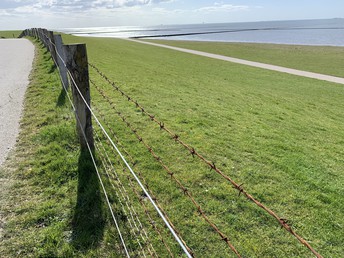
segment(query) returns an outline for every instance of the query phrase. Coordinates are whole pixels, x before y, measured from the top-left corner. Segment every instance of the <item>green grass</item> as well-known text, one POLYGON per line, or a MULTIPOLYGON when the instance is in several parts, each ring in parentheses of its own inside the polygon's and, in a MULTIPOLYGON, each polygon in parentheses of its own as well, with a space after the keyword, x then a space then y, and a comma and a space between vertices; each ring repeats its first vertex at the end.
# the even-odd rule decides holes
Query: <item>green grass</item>
POLYGON ((0 38, 18 38, 20 34, 23 31, 0 31, 0 38))
POLYGON ((112 242, 112 228, 105 229, 108 222, 98 181, 88 154, 80 153, 75 130, 75 120, 68 101, 61 87, 59 79, 50 57, 44 48, 36 43, 36 55, 30 83, 26 95, 24 114, 21 121, 21 130, 18 143, 15 152, 1 169, 0 174, 3 184, 1 196, 1 217, 5 226, 1 236, 0 247, 1 257, 73 257, 78 256, 99 257, 116 251, 115 247, 107 248, 108 242, 112 242))
MULTIPOLYGON (((120 40, 65 37, 66 42, 82 41, 87 43, 90 62, 95 63, 107 75, 179 135, 220 167, 237 182, 244 183, 246 189, 282 217, 288 218, 300 234, 310 241, 315 248, 325 256, 335 257, 344 253, 341 246, 343 221, 341 214, 343 210, 342 144, 344 119, 342 112, 343 91, 340 85, 252 68, 120 40)), ((195 160, 191 159, 186 152, 175 144, 145 117, 132 107, 106 84, 101 84, 117 104, 120 109, 156 149, 159 154, 191 191, 217 225, 233 239, 233 243, 244 256, 251 257, 274 256, 308 256, 309 252, 301 246, 258 208, 238 196, 228 183, 195 160)), ((227 251, 218 237, 196 214, 189 202, 173 190, 164 171, 158 172, 153 159, 148 157, 135 140, 129 138, 129 132, 120 126, 118 119, 114 124, 124 142, 137 152, 136 156, 153 189, 161 198, 188 242, 199 253, 209 256, 224 256, 227 251)), ((102 103, 93 89, 94 103, 102 103)), ((100 80, 93 72, 91 76, 100 84, 100 80)))
POLYGON ((154 40, 153 42, 174 46, 207 52, 254 61, 271 64, 308 71, 336 76, 340 77, 344 77, 344 72, 342 68, 344 61, 344 47, 316 46, 292 45, 270 44, 244 43, 207 42, 174 41, 168 40, 154 40))
MULTIPOLYGON (((86 42, 88 50, 89 61, 97 66, 112 80, 188 143, 239 183, 243 183, 246 190, 282 217, 290 221, 294 229, 325 257, 340 257, 344 254, 343 241, 344 212, 343 141, 344 133, 343 90, 341 85, 263 70, 116 39, 80 38, 64 35, 64 43, 86 42)), ((43 63, 38 63, 28 94, 19 147, 12 163, 17 184, 10 194, 15 207, 6 206, 5 213, 8 220, 5 238, 1 243, 1 253, 11 257, 21 251, 22 256, 77 256, 94 257, 116 255, 119 243, 95 177, 90 185, 83 171, 92 169, 88 159, 79 152, 74 129, 74 119, 67 101, 63 96, 55 73, 49 74, 52 65, 46 54, 40 53, 43 63), (94 192, 99 194, 92 206, 76 205, 88 199, 94 192), (96 210, 94 224, 90 222, 89 210, 96 210), (71 238, 72 232, 80 232, 77 239, 71 238), (89 248, 90 239, 97 239, 89 248), (85 185, 93 187, 85 192, 85 185), (19 169, 14 161, 19 161, 19 169)), ((241 196, 224 180, 189 154, 102 79, 90 67, 91 77, 116 104, 117 108, 191 192, 211 220, 227 235, 243 257, 311 257, 311 253, 264 212, 241 196)), ((165 172, 116 115, 111 106, 91 87, 92 105, 99 116, 99 111, 105 114, 101 121, 113 130, 136 162, 135 170, 140 172, 186 241, 198 257, 234 257, 221 239, 198 214, 195 208, 165 172)), ((145 217, 126 180, 126 172, 116 165, 119 177, 123 182, 158 253, 163 257, 167 254, 145 217)), ((124 235, 134 253, 139 250, 131 232, 124 235)), ((181 252, 163 228, 163 234, 175 254, 181 252)), ((119 204, 114 194, 109 197, 114 205, 119 204)), ((118 211, 118 217, 126 222, 126 216, 118 211)), ((106 181, 107 190, 111 188, 113 181, 106 181)), ((99 128, 94 124, 94 131, 100 134, 99 128)), ((155 221, 160 222, 152 212, 155 221)), ((98 159, 102 155, 97 151, 98 159)))

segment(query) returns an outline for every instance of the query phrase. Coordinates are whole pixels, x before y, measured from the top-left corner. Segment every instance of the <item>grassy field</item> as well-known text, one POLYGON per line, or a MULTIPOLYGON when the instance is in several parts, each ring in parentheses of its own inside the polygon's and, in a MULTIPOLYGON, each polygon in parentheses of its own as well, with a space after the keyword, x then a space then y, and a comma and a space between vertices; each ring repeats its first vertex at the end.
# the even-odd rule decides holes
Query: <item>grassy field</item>
POLYGON ((271 44, 242 43, 208 42, 173 41, 169 40, 154 40, 155 42, 163 44, 207 52, 254 61, 282 66, 292 68, 341 77, 344 77, 344 72, 342 68, 344 61, 344 47, 316 46, 291 45, 271 44))
POLYGON ((19 36, 21 32, 22 31, 0 31, 0 38, 15 38, 19 37, 19 36))
MULTIPOLYGON (((64 35, 64 43, 86 42, 88 48, 89 62, 95 64, 112 80, 184 140, 236 181, 255 197, 291 223, 296 232, 308 240, 315 249, 325 257, 340 257, 344 254, 343 241, 344 212, 343 141, 344 132, 343 97, 343 86, 229 63, 115 39, 79 38, 64 35)), ((24 256, 117 256, 118 239, 114 230, 98 184, 87 157, 79 152, 75 137, 73 115, 46 54, 40 51, 38 64, 28 94, 19 147, 9 166, 15 171, 16 187, 10 191, 12 206, 6 206, 5 213, 9 221, 0 252, 9 255, 18 254, 24 256), (85 170, 93 177, 92 183, 86 182, 85 170), (95 192, 94 200, 80 206, 95 192), (88 184, 92 186, 87 196, 83 195, 88 184)), ((137 131, 189 190, 211 220, 226 234, 243 257, 311 257, 311 253, 263 211, 240 195, 222 178, 193 157, 117 92, 90 68, 91 78, 116 105, 117 109, 137 131)), ((188 199, 119 118, 111 107, 93 86, 91 87, 92 105, 98 114, 103 113, 102 122, 110 125, 105 128, 114 130, 136 164, 135 169, 140 172, 185 240, 198 257, 234 257, 223 241, 203 219, 188 199)), ((137 200, 134 205, 158 253, 166 257, 168 255, 151 228, 137 200)), ((163 229, 163 233, 173 252, 178 255, 180 251, 163 229)), ((134 253, 140 252, 135 241, 129 244, 134 253)), ((119 177, 124 181, 127 173, 119 167, 119 177)), ((319 69, 331 63, 311 64, 319 69)), ((124 238, 130 241, 132 233, 129 229, 124 238)), ((99 128, 94 124, 95 133, 100 134, 99 128)), ((8 168, 0 172, 6 176, 8 168)), ((111 200, 116 203, 116 197, 112 195, 111 200)))

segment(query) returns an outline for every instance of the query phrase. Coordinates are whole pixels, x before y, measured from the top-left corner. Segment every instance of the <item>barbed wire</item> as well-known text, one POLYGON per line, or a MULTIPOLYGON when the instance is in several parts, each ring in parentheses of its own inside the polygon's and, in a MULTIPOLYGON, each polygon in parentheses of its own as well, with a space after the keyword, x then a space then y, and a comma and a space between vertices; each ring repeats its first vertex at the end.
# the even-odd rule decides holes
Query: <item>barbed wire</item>
POLYGON ((216 166, 215 162, 208 160, 191 146, 187 144, 182 140, 181 140, 179 135, 178 135, 168 128, 166 126, 163 122, 158 120, 154 115, 147 112, 145 108, 125 92, 121 89, 93 64, 89 63, 89 66, 95 70, 103 79, 131 103, 135 104, 136 108, 140 109, 142 113, 149 117, 151 121, 157 124, 160 129, 168 133, 174 141, 184 147, 193 157, 197 157, 211 169, 217 173, 221 176, 226 180, 232 184, 233 188, 239 192, 239 196, 243 195, 249 200, 265 211, 271 216, 276 219, 282 228, 283 228, 295 237, 298 241, 309 249, 316 257, 320 258, 322 257, 306 240, 296 233, 288 223, 288 220, 280 217, 273 211, 266 206, 260 202, 250 194, 244 189, 243 185, 236 182, 216 166))
MULTIPOLYGON (((140 172, 138 172, 138 176, 143 183, 149 193, 152 197, 155 202, 166 218, 171 226, 177 234, 188 250, 190 254, 195 258, 195 254, 187 244, 176 227, 160 204, 157 197, 154 195, 145 179, 140 172)), ((107 126, 108 130, 112 133, 113 139, 121 148, 121 150, 127 155, 125 156, 129 158, 132 165, 134 168, 137 164, 137 163, 130 154, 120 142, 118 138, 107 121, 103 113, 98 109, 96 109, 96 110, 98 114, 102 119, 103 123, 107 126)))
MULTIPOLYGON (((261 203, 251 195, 243 188, 243 184, 238 184, 218 168, 215 163, 207 159, 192 147, 181 140, 179 136, 165 126, 165 124, 156 119, 155 116, 149 113, 139 104, 123 91, 95 66, 91 64, 88 65, 95 69, 98 74, 102 77, 119 92, 138 108, 154 122, 159 125, 160 129, 168 133, 174 141, 181 145, 194 157, 196 156, 214 171, 232 184, 234 189, 236 189, 239 193, 239 197, 241 194, 264 210, 270 215, 276 219, 281 226, 283 228, 293 235, 296 239, 310 250, 316 257, 323 257, 315 251, 308 242, 296 233, 291 227, 286 219, 281 218, 274 212, 261 203)), ((66 68, 71 80, 75 86, 90 112, 97 122, 99 122, 86 102, 79 90, 71 73, 68 69, 63 59, 56 50, 57 55, 61 60, 66 68)), ((129 255, 112 210, 110 206, 110 210, 120 236, 122 244, 128 257, 129 255)), ((94 164, 105 195, 107 200, 108 205, 110 204, 103 184, 99 175, 93 155, 90 152, 92 160, 94 164)), ((191 196, 187 188, 181 188, 186 194, 191 196)), ((107 138, 108 135, 100 123, 99 125, 107 138)), ((49 37, 43 33, 43 34, 50 42, 50 43, 56 47, 49 37)), ((161 157, 155 156, 151 153, 157 161, 161 162, 161 157)), ((84 135, 89 151, 92 152, 85 135, 84 135)), ((125 164, 128 165, 121 153, 120 155, 125 164)), ((173 172, 170 171, 169 175, 173 178, 174 177, 173 172)), ((57 68, 58 68, 57 62, 52 58, 57 68)), ((70 103, 73 104, 66 90, 70 103)), ((184 252, 188 250, 181 245, 184 252)), ((181 244, 176 237, 172 232, 179 244, 181 244)), ((133 173, 132 169, 128 168, 131 173, 133 173)), ((199 208, 201 215, 203 211, 199 208)), ((73 109, 75 113, 75 108, 73 105, 73 109)), ((123 122, 128 123, 124 119, 123 122)), ((143 186, 140 182, 139 186, 143 186)), ((78 122, 81 127, 80 121, 78 121, 78 122)), ((137 179, 135 174, 135 181, 137 179)), ((226 241, 224 237, 221 238, 226 241)), ((109 140, 113 143, 111 139, 109 140)))
POLYGON ((208 217, 203 210, 200 205, 195 199, 192 195, 190 191, 182 184, 180 180, 175 177, 174 173, 170 169, 154 151, 152 147, 146 143, 142 137, 138 134, 137 129, 133 128, 131 125, 123 115, 122 113, 117 110, 116 106, 111 99, 109 99, 99 87, 91 79, 90 81, 91 83, 97 90, 109 103, 115 112, 132 132, 136 137, 145 147, 151 154, 155 160, 159 162, 160 164, 171 178, 178 186, 186 196, 188 196, 191 201, 196 208, 199 213, 210 226, 214 229, 216 233, 220 235, 221 239, 226 242, 230 249, 239 257, 241 257, 239 253, 233 245, 230 240, 208 217))

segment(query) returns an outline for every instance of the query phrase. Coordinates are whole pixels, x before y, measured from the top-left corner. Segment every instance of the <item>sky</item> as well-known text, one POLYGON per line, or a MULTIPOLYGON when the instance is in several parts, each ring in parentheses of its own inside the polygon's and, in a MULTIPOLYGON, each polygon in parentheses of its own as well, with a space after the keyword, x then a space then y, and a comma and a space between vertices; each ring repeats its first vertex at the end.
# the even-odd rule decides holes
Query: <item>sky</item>
POLYGON ((27 29, 25 28, 41 27, 49 29, 88 27, 123 26, 142 26, 166 24, 222 23, 227 22, 240 22, 284 20, 344 18, 344 0, 222 0, 104 0, 0 0, 0 30, 27 29))

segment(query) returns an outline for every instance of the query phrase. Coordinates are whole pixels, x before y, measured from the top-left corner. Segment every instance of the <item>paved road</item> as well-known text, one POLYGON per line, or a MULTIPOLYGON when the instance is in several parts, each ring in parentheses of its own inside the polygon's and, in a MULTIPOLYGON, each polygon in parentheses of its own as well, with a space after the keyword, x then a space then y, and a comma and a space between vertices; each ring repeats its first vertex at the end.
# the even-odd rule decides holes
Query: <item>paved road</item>
POLYGON ((19 129, 19 122, 22 109, 22 105, 26 89, 29 82, 28 78, 31 70, 34 56, 34 46, 29 40, 23 39, 0 39, 0 167, 10 150, 15 144, 19 129))
POLYGON ((220 55, 199 51, 182 48, 176 47, 160 44, 132 39, 127 39, 134 42, 166 48, 187 53, 198 55, 202 56, 221 60, 235 63, 266 69, 286 73, 294 75, 306 77, 320 80, 332 82, 340 84, 344 84, 344 78, 315 73, 304 71, 278 66, 245 60, 226 56, 220 55))

